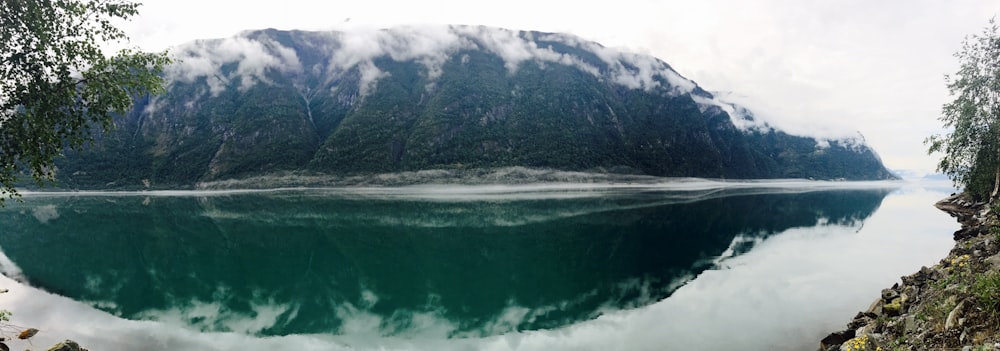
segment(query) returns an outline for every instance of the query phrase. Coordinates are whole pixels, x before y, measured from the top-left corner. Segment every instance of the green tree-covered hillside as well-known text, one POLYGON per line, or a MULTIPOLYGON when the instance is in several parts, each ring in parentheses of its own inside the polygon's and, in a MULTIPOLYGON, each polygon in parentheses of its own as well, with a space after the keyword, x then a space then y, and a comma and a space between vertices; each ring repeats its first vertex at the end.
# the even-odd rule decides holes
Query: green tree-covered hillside
POLYGON ((247 32, 234 38, 198 41, 174 50, 177 62, 166 69, 167 94, 139 102, 134 110, 116 120, 117 129, 101 138, 87 151, 70 153, 58 165, 58 177, 64 187, 186 186, 198 182, 290 171, 351 175, 429 169, 461 169, 518 166, 572 170, 599 170, 663 176, 751 178, 884 179, 892 177, 872 150, 858 140, 824 141, 784 134, 755 119, 750 111, 722 101, 675 72, 669 65, 652 57, 619 52, 566 35, 475 27, 439 27, 431 28, 400 28, 362 33, 312 32, 267 30, 247 32))

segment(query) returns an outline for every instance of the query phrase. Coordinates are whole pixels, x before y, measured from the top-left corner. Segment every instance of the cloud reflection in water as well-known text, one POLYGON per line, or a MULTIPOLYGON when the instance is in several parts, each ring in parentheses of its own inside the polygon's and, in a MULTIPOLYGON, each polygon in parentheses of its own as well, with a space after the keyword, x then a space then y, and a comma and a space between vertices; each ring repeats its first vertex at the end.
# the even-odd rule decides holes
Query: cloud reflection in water
MULTIPOLYGON (((393 299, 392 294, 361 287, 357 296, 329 304, 344 321, 339 327, 343 335, 319 333, 261 338, 237 333, 203 333, 173 322, 136 322, 123 320, 74 301, 46 293, 3 279, 4 286, 14 285, 12 293, 4 297, 21 324, 44 325, 49 338, 71 337, 94 349, 118 349, 130 347, 149 349, 335 349, 337 345, 357 349, 520 349, 525 350, 580 349, 584 350, 690 348, 707 350, 740 347, 788 349, 812 348, 822 333, 837 328, 893 280, 944 255, 950 245, 950 233, 957 225, 929 205, 944 195, 935 192, 914 191, 889 195, 873 218, 860 222, 879 206, 882 195, 877 196, 873 207, 853 215, 849 207, 811 210, 809 216, 795 216, 794 208, 824 203, 820 201, 751 201, 771 212, 783 210, 796 219, 793 226, 754 221, 749 215, 737 227, 751 230, 728 231, 717 244, 703 248, 706 270, 678 289, 665 300, 652 299, 632 305, 598 303, 597 315, 549 330, 515 331, 522 322, 573 303, 573 295, 587 297, 593 286, 566 295, 554 294, 540 303, 526 304, 519 300, 504 299, 489 319, 477 324, 478 333, 465 328, 440 305, 431 305, 426 294, 420 300, 429 307, 384 315, 368 308, 393 299), (740 251, 723 260, 717 260, 725 251, 740 251)), ((268 311, 279 314, 303 310, 265 296, 250 313, 231 315, 226 323, 237 325, 265 317, 268 311)), ((623 220, 617 210, 591 211, 582 225, 606 224, 623 220), (602 219, 599 213, 616 213, 602 219)), ((627 291, 642 291, 641 281, 625 276, 610 280, 606 290, 625 284, 638 284, 627 291)), ((644 216, 630 218, 634 224, 663 213, 653 211, 644 216)), ((253 332, 261 326, 250 324, 235 329, 253 332)), ((607 301, 611 293, 605 291, 597 300, 607 301)), ((145 317, 157 316, 153 309, 145 317)), ((225 308, 211 306, 217 313, 225 308)), ((737 211, 721 214, 735 216, 737 211)))

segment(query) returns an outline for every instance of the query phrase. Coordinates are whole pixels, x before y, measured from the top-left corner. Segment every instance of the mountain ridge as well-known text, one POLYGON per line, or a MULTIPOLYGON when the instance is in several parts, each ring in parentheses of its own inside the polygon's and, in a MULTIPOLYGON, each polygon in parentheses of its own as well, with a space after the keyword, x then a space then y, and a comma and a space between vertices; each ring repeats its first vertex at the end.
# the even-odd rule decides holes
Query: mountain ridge
POLYGON ((651 56, 621 52, 566 34, 517 31, 478 26, 404 27, 355 33, 265 30, 247 31, 231 38, 199 40, 177 48, 177 63, 167 68, 168 90, 165 95, 139 100, 132 112, 115 120, 116 130, 96 139, 94 149, 70 153, 57 163, 59 183, 81 188, 100 187, 109 184, 175 186, 290 171, 353 175, 423 170, 522 167, 575 171, 596 170, 663 176, 739 178, 893 179, 872 149, 858 139, 820 140, 789 135, 754 117, 748 109, 721 100, 684 77, 666 63, 651 56))

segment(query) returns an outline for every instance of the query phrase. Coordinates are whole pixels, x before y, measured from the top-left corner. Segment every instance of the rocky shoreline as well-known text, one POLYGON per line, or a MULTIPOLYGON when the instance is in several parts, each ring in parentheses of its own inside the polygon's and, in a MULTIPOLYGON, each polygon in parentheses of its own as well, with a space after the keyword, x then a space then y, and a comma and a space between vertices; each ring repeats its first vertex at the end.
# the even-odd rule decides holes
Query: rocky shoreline
POLYGON ((847 351, 870 350, 874 351, 917 350, 1000 350, 1000 252, 1000 227, 995 209, 987 203, 973 201, 959 193, 937 203, 936 207, 956 217, 962 228, 954 233, 955 245, 946 257, 932 267, 923 267, 915 273, 901 278, 901 282, 883 290, 866 311, 858 313, 844 330, 831 333, 820 341, 819 351, 847 351))

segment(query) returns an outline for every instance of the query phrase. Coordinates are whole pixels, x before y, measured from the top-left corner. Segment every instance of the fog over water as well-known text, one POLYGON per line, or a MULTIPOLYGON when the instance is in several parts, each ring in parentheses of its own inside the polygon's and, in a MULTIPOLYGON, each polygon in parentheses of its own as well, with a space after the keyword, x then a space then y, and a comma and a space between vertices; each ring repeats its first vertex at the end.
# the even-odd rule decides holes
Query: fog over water
POLYGON ((89 349, 204 350, 514 350, 813 349, 825 334, 840 328, 901 276, 935 263, 950 250, 957 222, 931 205, 947 195, 947 185, 893 182, 716 182, 691 180, 657 185, 571 184, 507 186, 421 186, 390 188, 291 189, 276 191, 249 191, 26 194, 24 203, 9 203, 0 213, 5 230, 0 240, 1 287, 11 291, 0 296, 0 306, 12 310, 14 325, 41 329, 30 345, 15 340, 13 348, 40 348, 70 337, 89 349))

